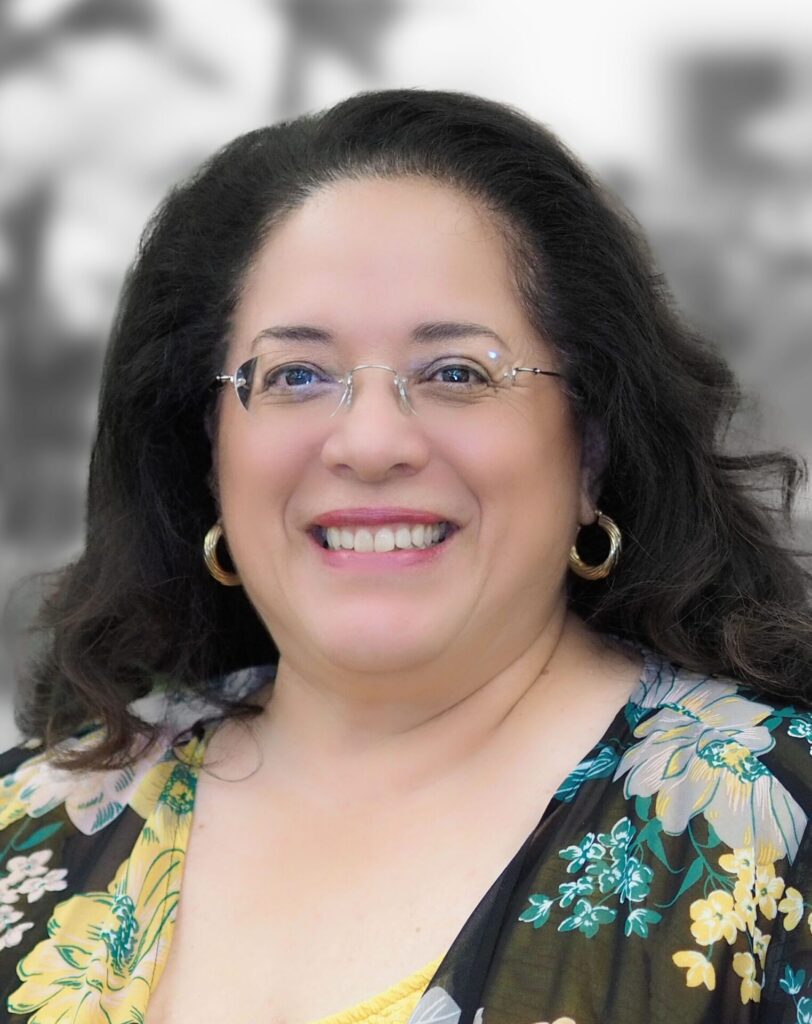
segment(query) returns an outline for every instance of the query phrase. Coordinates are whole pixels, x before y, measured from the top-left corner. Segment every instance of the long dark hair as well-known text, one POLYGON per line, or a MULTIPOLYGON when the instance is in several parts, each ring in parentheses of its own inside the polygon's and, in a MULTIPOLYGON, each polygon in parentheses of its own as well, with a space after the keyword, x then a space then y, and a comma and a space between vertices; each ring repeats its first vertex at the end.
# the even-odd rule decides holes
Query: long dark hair
POLYGON ((549 131, 515 109, 474 96, 450 92, 401 89, 360 94, 319 113, 253 131, 231 142, 169 194, 149 224, 123 289, 104 369, 96 439, 90 464, 85 552, 57 575, 39 617, 48 642, 25 682, 17 725, 50 747, 93 719, 104 722, 103 741, 92 750, 60 759, 66 767, 102 767, 129 763, 135 737, 156 734, 126 707, 156 686, 208 696, 228 716, 256 713, 218 693, 216 679, 244 666, 274 662, 279 654, 243 590, 218 586, 207 574, 201 556, 202 539, 218 515, 210 486, 211 452, 206 425, 210 382, 221 368, 231 320, 250 261, 276 222, 329 182, 348 178, 421 176, 456 187, 486 206, 507 236, 518 292, 532 324, 560 352, 580 424, 607 447, 598 504, 624 531, 624 554, 615 572, 601 583, 570 579, 570 606, 596 629, 636 641, 693 670, 736 677, 757 691, 808 702, 812 648, 808 574, 781 539, 782 522, 766 504, 765 489, 772 485, 788 515, 803 464, 783 453, 730 454, 723 437, 739 398, 731 372, 716 352, 681 322, 633 222, 549 131))

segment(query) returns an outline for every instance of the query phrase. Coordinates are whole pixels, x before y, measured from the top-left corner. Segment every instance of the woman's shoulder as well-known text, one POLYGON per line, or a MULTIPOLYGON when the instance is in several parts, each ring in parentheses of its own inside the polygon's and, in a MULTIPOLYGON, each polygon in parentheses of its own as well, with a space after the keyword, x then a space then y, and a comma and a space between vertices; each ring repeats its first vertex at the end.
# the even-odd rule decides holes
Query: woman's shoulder
MULTIPOLYGON (((644 670, 630 700, 640 719, 652 719, 642 732, 661 731, 672 720, 695 738, 700 738, 709 758, 723 757, 725 765, 735 770, 745 756, 738 747, 744 747, 761 759, 773 754, 769 759, 774 767, 807 777, 812 763, 812 685, 808 696, 799 695, 795 698, 757 689, 735 678, 698 672, 675 664, 648 649, 644 656, 644 670)), ((743 764, 739 771, 744 778, 748 765, 743 764)))
MULTIPOLYGON (((532 880, 518 922, 533 927, 540 999, 550 1000, 545 987, 564 976, 560 964, 596 952, 595 963, 611 963, 612 972, 595 971, 584 989, 582 974, 575 973, 564 1003, 545 1019, 566 1012, 578 1021, 603 999, 613 1008, 618 990, 637 994, 647 1019, 666 1019, 666 1010, 682 1019, 698 1020, 749 1019, 744 1004, 760 1003, 764 1020, 786 1020, 798 995, 812 1022, 812 846, 809 835, 812 716, 799 704, 755 692, 740 681, 685 669, 645 649, 643 671, 627 702, 600 743, 561 790, 543 829, 534 834, 527 874, 532 880)), ((526 963, 528 936, 524 931, 516 945, 516 959, 526 963)))
POLYGON ((677 666, 651 651, 646 651, 643 674, 626 710, 634 740, 620 760, 616 777, 623 776, 627 795, 656 797, 665 832, 682 833, 691 817, 700 812, 714 826, 717 836, 731 848, 756 845, 760 860, 769 861, 785 855, 794 859, 812 812, 812 713, 806 703, 758 691, 734 678, 714 676, 677 666))
POLYGON ((4 752, 0 757, 0 831, 26 819, 42 824, 57 816, 83 836, 94 836, 116 820, 127 807, 132 807, 145 818, 156 796, 155 783, 161 772, 153 770, 173 758, 173 748, 159 737, 127 766, 72 770, 59 766, 59 755, 93 748, 103 736, 104 728, 96 722, 47 750, 39 740, 27 741, 4 752))
MULTIPOLYGON (((130 749, 121 760, 122 766, 74 770, 60 768, 59 755, 93 749, 104 736, 104 725, 98 721, 89 723, 48 750, 39 738, 28 739, 0 754, 0 830, 24 816, 38 820, 60 807, 65 817, 81 834, 92 836, 104 829, 130 806, 145 820, 153 809, 161 788, 174 765, 185 757, 186 748, 205 733, 204 723, 216 722, 219 714, 217 707, 203 696, 187 691, 155 688, 152 693, 127 705, 130 713, 153 728, 155 734, 147 744, 143 735, 133 737, 130 749)), ((230 674, 217 681, 218 693, 232 699, 245 697, 268 680, 268 673, 253 669, 230 674)))
POLYGON ((197 751, 204 748, 200 729, 184 740, 183 721, 196 720, 201 709, 193 703, 169 717, 153 702, 152 712, 162 723, 149 745, 139 736, 126 765, 73 771, 59 766, 57 754, 93 748, 103 736, 103 726, 95 722, 48 750, 34 740, 23 743, 0 756, 0 1003, 14 1013, 26 1014, 48 1002, 36 1019, 59 1021, 74 1007, 78 988, 91 999, 113 1000, 112 989, 102 997, 91 977, 93 963, 109 962, 119 983, 124 974, 137 990, 141 973, 155 971, 161 942, 131 944, 136 932, 167 935, 170 925, 163 917, 161 900, 176 898, 196 780, 197 751))

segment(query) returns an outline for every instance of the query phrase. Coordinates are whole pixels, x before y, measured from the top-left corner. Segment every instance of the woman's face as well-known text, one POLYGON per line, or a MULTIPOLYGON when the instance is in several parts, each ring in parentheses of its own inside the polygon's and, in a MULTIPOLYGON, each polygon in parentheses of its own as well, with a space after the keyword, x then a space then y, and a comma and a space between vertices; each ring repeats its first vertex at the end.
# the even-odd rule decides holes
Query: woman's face
MULTIPOLYGON (((399 404, 392 373, 375 368, 356 371, 352 402, 330 418, 294 401, 245 411, 231 386, 221 396, 215 451, 216 476, 226 541, 246 591, 282 652, 359 672, 409 671, 446 657, 479 666, 514 656, 563 608, 567 555, 580 523, 592 521, 592 508, 584 491, 577 434, 559 377, 520 373, 514 389, 473 402, 422 405, 414 415, 399 404), (434 548, 371 552, 325 550, 317 526, 331 518, 345 540, 363 548, 357 532, 365 526, 372 535, 387 525, 395 542, 415 539, 414 518, 406 513, 454 524, 451 534, 434 548)), ((420 179, 345 181, 319 192, 277 226, 251 266, 237 311, 225 371, 229 373, 256 352, 281 353, 282 358, 349 370, 365 362, 403 369, 456 359, 557 370, 552 350, 532 330, 511 283, 505 245, 493 222, 460 192, 420 179), (480 325, 465 337, 449 338, 449 327, 426 330, 426 324, 480 325), (257 337, 270 328, 309 328, 294 338, 257 337)), ((314 376, 298 371, 283 380, 289 388, 312 385, 314 376)), ((450 371, 451 387, 467 378, 450 371)))

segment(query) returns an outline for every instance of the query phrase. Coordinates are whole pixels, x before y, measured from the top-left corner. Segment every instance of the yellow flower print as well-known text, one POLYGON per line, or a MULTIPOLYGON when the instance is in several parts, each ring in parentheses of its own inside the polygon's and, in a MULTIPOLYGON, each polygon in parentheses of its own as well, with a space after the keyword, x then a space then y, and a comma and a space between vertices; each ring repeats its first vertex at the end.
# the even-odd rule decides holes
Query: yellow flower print
POLYGON ((733 896, 722 890, 712 891, 707 900, 701 899, 694 901, 688 910, 692 919, 691 931, 700 945, 709 945, 724 937, 729 944, 734 944, 738 930, 744 931, 746 924, 735 908, 733 896))
POLYGON ((783 898, 778 905, 777 909, 786 915, 783 922, 785 930, 793 930, 799 922, 803 914, 804 904, 801 893, 795 888, 790 886, 786 890, 783 898))
POLYGON ((767 950, 772 936, 761 932, 758 928, 754 928, 752 942, 753 953, 758 957, 761 968, 764 970, 766 961, 767 950))
POLYGON ((755 979, 756 967, 755 961, 751 953, 738 952, 733 956, 733 968, 736 974, 742 978, 740 991, 742 1003, 745 1004, 751 1001, 760 1002, 761 986, 755 979))
POLYGON ((756 867, 755 896, 760 910, 768 920, 775 919, 777 912, 777 901, 782 895, 785 884, 783 879, 776 876, 773 864, 763 864, 756 867))
POLYGON ((726 871, 736 875, 738 881, 749 887, 753 883, 755 876, 755 850, 753 846, 737 848, 731 854, 724 854, 719 857, 719 865, 726 871))
POLYGON ((748 886, 740 881, 736 883, 733 892, 733 896, 736 911, 744 922, 746 930, 751 933, 755 925, 757 910, 757 904, 755 894, 755 879, 748 886))
POLYGON ((17 966, 22 985, 9 997, 8 1008, 12 1013, 31 1014, 28 1024, 51 1024, 70 1019, 71 1024, 95 1024, 102 1019, 110 1024, 124 1024, 143 1019, 150 993, 161 976, 172 935, 190 823, 196 776, 186 764, 176 764, 128 859, 123 862, 106 892, 81 893, 57 905, 48 926, 48 939, 39 942, 17 966))
POLYGON ((129 802, 131 807, 144 819, 149 818, 156 806, 176 763, 173 758, 156 764, 146 772, 131 793, 129 802))
POLYGON ((689 987, 696 987, 703 984, 711 991, 715 989, 715 970, 713 965, 707 958, 697 951, 686 950, 673 953, 672 960, 678 967, 688 968, 685 984, 689 987))

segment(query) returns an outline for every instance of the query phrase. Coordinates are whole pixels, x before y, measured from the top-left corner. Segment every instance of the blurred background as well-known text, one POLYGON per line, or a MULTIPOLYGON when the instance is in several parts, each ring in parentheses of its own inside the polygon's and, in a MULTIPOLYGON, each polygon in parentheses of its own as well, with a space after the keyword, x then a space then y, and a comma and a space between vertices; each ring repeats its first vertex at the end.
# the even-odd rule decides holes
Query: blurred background
MULTIPOLYGON (((102 357, 119 287, 146 220, 170 184, 233 136, 267 122, 321 108, 362 89, 410 86, 470 91, 514 104, 549 126, 619 194, 641 222, 687 318, 716 340, 739 374, 747 396, 739 426, 744 442, 812 454, 812 5, 795 0, 749 5, 721 0, 666 5, 626 1, 549 4, 512 0, 232 0, 227 4, 202 4, 197 0, 4 0, 0 7, 0 604, 23 576, 58 566, 78 553, 82 544, 84 491, 102 357)), ((15 637, 36 599, 36 587, 27 587, 5 610, 0 658, 0 750, 16 739, 11 708, 20 645, 15 637)), ((811 544, 809 500, 801 505, 797 541, 811 544)))

